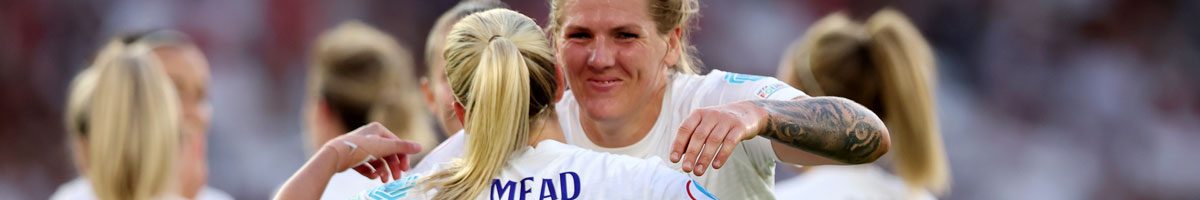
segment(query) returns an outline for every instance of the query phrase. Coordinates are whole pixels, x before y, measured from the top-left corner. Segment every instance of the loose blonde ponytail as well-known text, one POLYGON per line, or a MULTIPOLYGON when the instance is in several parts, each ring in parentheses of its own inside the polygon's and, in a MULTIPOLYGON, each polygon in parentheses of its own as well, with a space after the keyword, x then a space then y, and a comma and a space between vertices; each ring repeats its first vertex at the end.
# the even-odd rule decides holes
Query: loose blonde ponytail
MULTIPOLYGON (((347 128, 359 127, 374 122, 381 123, 401 139, 410 140, 422 144, 422 153, 410 155, 410 159, 419 160, 437 145, 437 138, 426 116, 427 111, 421 98, 410 93, 418 90, 416 77, 413 73, 414 63, 409 50, 384 32, 360 21, 352 20, 340 24, 319 36, 313 48, 313 57, 308 79, 308 113, 313 116, 318 99, 324 102, 335 115, 338 123, 347 128)), ((319 144, 326 141, 310 141, 319 144)))
POLYGON ((179 129, 181 114, 177 95, 172 83, 149 48, 143 45, 129 45, 115 40, 104 47, 94 63, 95 90, 91 96, 91 104, 87 119, 86 136, 89 159, 86 166, 91 184, 98 199, 106 200, 121 199, 132 199, 136 200, 160 198, 173 189, 174 183, 169 182, 173 177, 181 138, 179 129))
POLYGON ((794 43, 782 62, 779 74, 780 79, 815 96, 840 96, 856 101, 877 113, 886 123, 892 136, 893 145, 889 154, 893 156, 894 172, 904 180, 912 190, 923 189, 935 194, 945 194, 949 186, 949 171, 938 125, 934 98, 936 81, 933 56, 928 44, 917 29, 899 12, 892 9, 884 9, 873 15, 865 25, 851 20, 844 13, 835 13, 819 20, 812 26, 802 39, 794 43))
POLYGON ((471 199, 479 195, 506 163, 510 155, 526 145, 529 137, 531 120, 546 113, 553 113, 553 93, 556 89, 551 52, 548 43, 533 20, 519 13, 505 9, 494 9, 467 16, 454 25, 447 39, 445 54, 447 62, 447 76, 456 99, 464 108, 465 129, 470 136, 467 142, 467 149, 462 159, 456 160, 451 167, 434 173, 425 182, 430 189, 439 189, 435 199, 471 199))
POLYGON ((870 44, 872 55, 880 68, 883 82, 882 95, 884 102, 885 112, 890 114, 883 119, 888 126, 897 131, 893 131, 894 153, 898 158, 894 160, 896 166, 895 172, 913 187, 925 188, 936 194, 943 194, 949 187, 949 170, 937 120, 934 100, 936 77, 933 71, 934 62, 933 55, 928 44, 918 31, 903 14, 891 9, 885 9, 873 15, 865 25, 872 37, 870 44))

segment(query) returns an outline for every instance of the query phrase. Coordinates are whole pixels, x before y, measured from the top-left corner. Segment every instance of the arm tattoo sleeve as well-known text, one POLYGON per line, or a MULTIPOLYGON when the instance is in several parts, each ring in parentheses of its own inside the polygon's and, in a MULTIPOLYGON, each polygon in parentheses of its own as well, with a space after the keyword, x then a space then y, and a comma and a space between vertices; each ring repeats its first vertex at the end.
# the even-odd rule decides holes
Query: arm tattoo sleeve
POLYGON ((759 135, 817 155, 848 164, 859 164, 872 162, 886 152, 889 145, 885 144, 880 152, 881 143, 888 135, 885 127, 880 119, 872 112, 866 108, 850 100, 836 97, 812 97, 803 99, 786 101, 776 100, 758 100, 753 102, 769 111, 767 122, 759 135))

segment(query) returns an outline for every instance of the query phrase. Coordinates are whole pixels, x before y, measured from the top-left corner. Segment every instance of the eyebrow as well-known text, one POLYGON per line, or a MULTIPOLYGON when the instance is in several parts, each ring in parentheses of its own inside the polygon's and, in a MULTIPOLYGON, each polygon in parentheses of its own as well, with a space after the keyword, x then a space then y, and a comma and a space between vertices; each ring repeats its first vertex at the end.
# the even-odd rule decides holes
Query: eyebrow
MULTIPOLYGON (((616 27, 609 30, 614 31, 624 31, 637 32, 642 30, 643 29, 639 26, 635 24, 626 24, 624 25, 616 26, 616 27)), ((570 31, 584 31, 593 32, 593 30, 587 27, 575 25, 568 25, 565 29, 565 30, 570 31)))
POLYGON ((639 32, 643 29, 639 26, 632 24, 628 24, 626 25, 618 26, 618 27, 613 29, 613 30, 618 31, 639 32))

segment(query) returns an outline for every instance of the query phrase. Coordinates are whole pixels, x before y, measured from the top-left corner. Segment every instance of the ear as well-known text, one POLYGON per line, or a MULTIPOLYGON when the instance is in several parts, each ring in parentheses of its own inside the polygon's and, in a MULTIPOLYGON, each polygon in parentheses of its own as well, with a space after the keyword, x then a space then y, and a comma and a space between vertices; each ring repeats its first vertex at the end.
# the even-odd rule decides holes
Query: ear
POLYGON ((435 88, 428 77, 424 77, 419 79, 421 89, 427 106, 429 110, 435 113, 439 112, 435 96, 434 90, 435 88))
POLYGON ((458 103, 459 102, 454 102, 454 112, 456 117, 460 123, 464 125, 464 129, 466 124, 464 118, 465 114, 465 110, 462 104, 458 103))
POLYGON ((680 58, 681 48, 681 30, 680 28, 674 28, 668 35, 668 47, 666 55, 664 57, 663 63, 667 66, 673 66, 678 64, 680 58))

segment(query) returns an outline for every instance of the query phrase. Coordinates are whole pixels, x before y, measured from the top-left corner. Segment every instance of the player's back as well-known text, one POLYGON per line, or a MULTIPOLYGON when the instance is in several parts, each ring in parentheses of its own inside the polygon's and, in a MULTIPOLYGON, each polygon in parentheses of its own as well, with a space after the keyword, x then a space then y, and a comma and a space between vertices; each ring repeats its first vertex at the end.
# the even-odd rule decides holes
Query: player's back
MULTIPOLYGON (((529 147, 515 153, 501 171, 481 193, 477 199, 557 199, 561 200, 574 199, 715 199, 684 174, 663 166, 659 158, 640 159, 631 157, 591 151, 553 141, 548 140, 539 143, 537 148, 529 147)), ((367 191, 358 196, 363 199, 426 199, 432 196, 436 191, 418 194, 415 185, 421 175, 414 175, 372 190, 367 191)))

